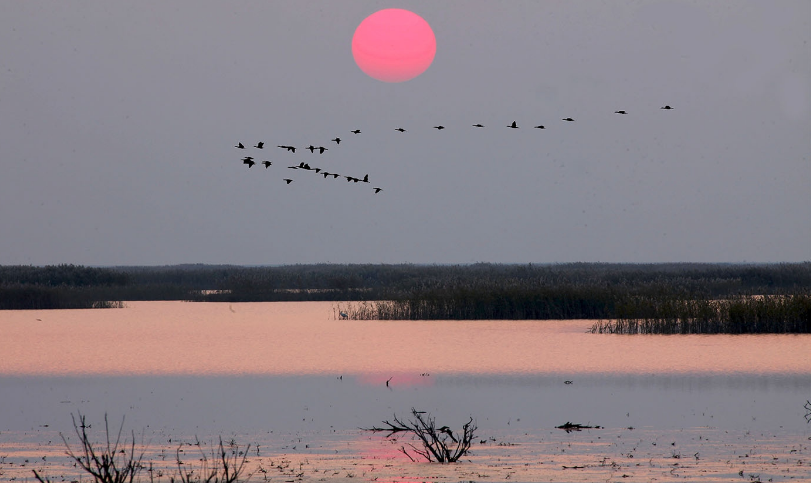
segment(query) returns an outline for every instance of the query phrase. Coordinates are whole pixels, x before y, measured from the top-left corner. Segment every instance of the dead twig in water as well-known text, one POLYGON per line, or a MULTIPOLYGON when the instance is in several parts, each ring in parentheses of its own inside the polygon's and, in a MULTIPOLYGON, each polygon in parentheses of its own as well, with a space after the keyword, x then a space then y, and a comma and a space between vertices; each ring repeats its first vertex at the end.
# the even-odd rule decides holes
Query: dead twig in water
MULTIPOLYGON (((455 462, 467 453, 472 443, 477 427, 472 417, 463 426, 461 435, 452 431, 448 426, 436 427, 435 419, 425 412, 412 408, 413 420, 402 421, 395 414, 393 422, 383 421, 384 427, 361 428, 365 431, 378 432, 387 432, 386 438, 399 433, 409 433, 423 444, 421 449, 408 442, 411 451, 429 461, 442 463, 455 462)), ((416 461, 404 445, 399 450, 412 461, 416 461)))

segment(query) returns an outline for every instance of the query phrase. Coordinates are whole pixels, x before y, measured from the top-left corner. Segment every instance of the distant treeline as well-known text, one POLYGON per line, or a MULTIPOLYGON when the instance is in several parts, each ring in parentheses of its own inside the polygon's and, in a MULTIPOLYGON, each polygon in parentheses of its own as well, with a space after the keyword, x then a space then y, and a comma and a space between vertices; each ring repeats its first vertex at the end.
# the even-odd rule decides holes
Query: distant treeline
POLYGON ((580 263, 544 265, 530 264, 413 265, 329 264, 250 267, 225 265, 183 265, 156 267, 8 266, 0 267, 0 309, 94 307, 124 300, 174 300, 224 302, 289 301, 334 301, 357 302, 341 308, 352 319, 576 319, 617 320, 624 324, 610 331, 633 332, 655 320, 663 320, 672 332, 694 332, 693 326, 675 325, 671 321, 715 321, 698 323, 701 331, 710 331, 704 326, 722 327, 744 320, 744 332, 772 331, 811 332, 811 262, 775 264, 618 264, 580 263), (769 318, 777 322, 759 323, 769 318))

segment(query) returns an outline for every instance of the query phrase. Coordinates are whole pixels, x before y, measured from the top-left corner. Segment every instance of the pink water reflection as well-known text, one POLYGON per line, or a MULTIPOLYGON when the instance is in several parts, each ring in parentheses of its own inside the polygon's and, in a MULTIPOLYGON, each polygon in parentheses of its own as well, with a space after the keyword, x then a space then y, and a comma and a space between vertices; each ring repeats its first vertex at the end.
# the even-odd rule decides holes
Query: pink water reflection
POLYGON ((35 311, 0 311, 0 375, 254 374, 380 374, 410 374, 414 376, 424 373, 522 373, 531 374, 560 373, 808 373, 811 369, 811 335, 703 336, 622 336, 585 333, 591 321, 346 321, 334 320, 332 303, 255 303, 225 304, 170 302, 129 302, 126 309, 35 311))

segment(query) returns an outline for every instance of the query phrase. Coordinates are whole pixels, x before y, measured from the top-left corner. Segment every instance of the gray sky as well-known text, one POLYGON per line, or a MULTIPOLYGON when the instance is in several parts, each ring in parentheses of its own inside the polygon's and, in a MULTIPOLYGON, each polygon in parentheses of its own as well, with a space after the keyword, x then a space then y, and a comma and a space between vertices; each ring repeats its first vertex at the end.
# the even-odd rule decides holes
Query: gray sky
POLYGON ((0 265, 69 263, 103 265, 202 263, 269 264, 326 262, 371 263, 759 261, 811 260, 811 1, 509 1, 286 1, 218 2, 196 1, 82 2, 2 1, 0 13, 0 265), (424 74, 405 83, 387 84, 368 77, 354 64, 350 45, 355 28, 367 15, 388 7, 406 8, 426 18, 437 38, 436 60, 424 74), (352 183, 285 168, 303 161, 336 173, 370 177, 371 184, 352 183), (329 147, 325 155, 278 150, 276 144, 312 145, 329 147), (273 161, 271 168, 242 166, 244 154, 273 161), (232 148, 239 140, 249 147, 261 140, 266 150, 232 148), (338 146, 328 140, 337 136, 346 140, 338 146), (514 119, 521 129, 505 128, 514 119))

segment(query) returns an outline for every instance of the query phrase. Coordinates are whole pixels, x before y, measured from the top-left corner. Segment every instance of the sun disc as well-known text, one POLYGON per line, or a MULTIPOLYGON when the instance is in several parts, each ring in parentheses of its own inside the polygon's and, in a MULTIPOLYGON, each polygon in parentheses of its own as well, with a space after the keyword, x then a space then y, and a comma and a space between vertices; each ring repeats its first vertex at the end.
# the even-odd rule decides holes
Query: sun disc
POLYGON ((407 10, 392 8, 378 11, 364 19, 355 31, 352 42, 352 51, 355 62, 363 72, 373 78, 386 82, 403 82, 414 78, 426 71, 433 61, 436 51, 436 40, 430 25, 420 16, 407 10))

